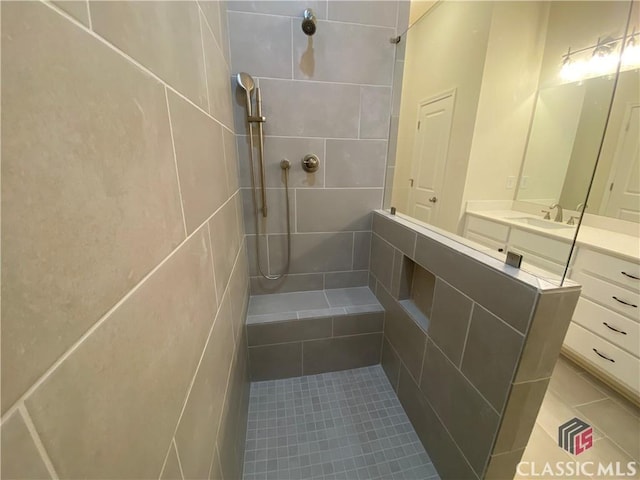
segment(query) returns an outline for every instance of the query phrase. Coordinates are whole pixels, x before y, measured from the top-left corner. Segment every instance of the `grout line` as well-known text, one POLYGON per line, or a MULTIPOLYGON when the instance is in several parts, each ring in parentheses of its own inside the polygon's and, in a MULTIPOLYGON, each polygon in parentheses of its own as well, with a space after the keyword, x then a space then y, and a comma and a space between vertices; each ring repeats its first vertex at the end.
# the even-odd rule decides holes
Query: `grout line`
POLYGON ((174 162, 178 187, 178 191, 180 199, 180 203, 184 230, 185 236, 188 236, 188 233, 186 223, 186 219, 180 179, 174 138, 171 116, 168 97, 168 91, 165 85, 165 97, 167 109, 171 140, 172 150, 174 158, 174 162))
MULTIPOLYGON (((222 311, 222 305, 224 302, 224 297, 230 295, 231 277, 236 268, 242 250, 240 247, 236 256, 231 272, 230 279, 226 286, 222 296, 222 300, 219 305, 214 319, 207 335, 207 339, 202 351, 197 365, 189 385, 173 434, 174 439, 183 416, 194 384, 202 362, 204 358, 207 348, 212 337, 215 326, 222 311)), ((235 359, 236 346, 234 337, 233 342, 234 344, 232 354, 235 359)), ((233 359, 230 365, 228 376, 230 376, 233 365, 233 359)), ((220 415, 224 414, 224 402, 220 415)), ((226 395, 226 387, 225 389, 225 397, 226 395)), ((233 334, 233 327, 232 329, 232 336, 233 334)), ((227 385, 229 381, 227 378, 227 385)))
POLYGON ((52 479, 58 480, 59 478, 51 460, 37 432, 37 430, 27 410, 26 405, 22 404, 19 408, 19 413, 22 417, 25 425, 31 436, 36 448, 52 479))
MULTIPOLYGON (((301 136, 265 134, 265 139, 271 138, 284 139, 306 140, 317 141, 325 140, 344 141, 356 141, 360 143, 371 142, 384 143, 388 143, 388 138, 368 138, 346 137, 315 136, 301 136)), ((249 135, 239 133, 234 135, 240 139, 247 139, 249 135)), ((282 187, 268 187, 271 188, 284 188, 282 187)), ((390 168, 394 168, 392 165, 390 168)), ((243 188, 249 188, 248 186, 243 188)))
MULTIPOLYGON (((231 70, 231 65, 227 61, 227 56, 224 55, 224 51, 218 40, 215 35, 213 29, 209 23, 200 4, 202 2, 199 0, 197 3, 199 10, 202 14, 206 25, 212 36, 215 44, 218 49, 222 55, 223 60, 229 71, 231 70)), ((223 11, 219 10, 219 17, 222 22, 222 12, 223 11)), ((222 26, 220 23, 220 33, 222 36, 222 26)), ((225 11, 225 20, 227 16, 225 11)), ((219 7, 221 2, 218 2, 219 7)), ((227 30, 228 33, 228 27, 227 30)))
POLYGON ((602 398, 583 403, 573 405, 569 405, 571 409, 572 408, 576 408, 590 405, 608 400, 610 400, 609 397, 604 396, 606 397, 602 398))
POLYGON ((474 310, 476 304, 473 300, 469 316, 468 321, 467 327, 463 344, 463 351, 462 349, 459 365, 456 367, 461 370, 464 357, 466 350, 467 342, 471 324, 474 310))
MULTIPOLYGON (((328 4, 327 2, 327 18, 317 18, 317 22, 328 23, 334 23, 369 28, 389 30, 395 33, 395 26, 391 26, 372 24, 357 23, 334 19, 328 20, 328 4)), ((228 10, 229 13, 247 15, 255 15, 272 17, 289 18, 295 20, 299 18, 298 16, 259 12, 240 10, 228 10)))
POLYGON ((175 435, 174 438, 172 440, 172 445, 175 450, 176 455, 178 463, 179 469, 182 479, 186 478, 185 477, 181 463, 180 456, 178 450, 177 445, 175 441, 175 435))
POLYGON ((453 366, 467 382, 477 393, 496 414, 501 418, 501 414, 495 408, 485 397, 478 389, 466 376, 446 355, 439 347, 435 342, 431 342, 439 351, 443 356, 446 360, 448 362, 453 366))
MULTIPOLYGON (((82 343, 98 329, 110 316, 114 312, 132 296, 166 263, 193 237, 199 232, 203 225, 216 215, 231 199, 231 197, 208 218, 193 232, 188 236, 178 245, 150 271, 145 275, 122 297, 104 314, 92 325, 64 352, 53 362, 50 366, 19 398, 12 406, 8 408, 2 416, 1 421, 3 421, 19 408, 21 403, 33 393, 46 379, 51 373, 80 347, 82 343)), ((232 271, 235 267, 242 249, 240 248, 236 257, 232 271)))
POLYGON ((429 342, 429 336, 425 334, 425 345, 423 351, 422 359, 421 364, 420 375, 417 381, 418 388, 420 389, 422 377, 423 377, 426 354, 427 346, 429 342))
POLYGON ((325 85, 336 85, 356 87, 360 90, 360 87, 377 87, 392 88, 392 84, 369 84, 363 83, 343 82, 316 80, 302 79, 298 78, 292 79, 279 77, 259 76, 255 76, 254 79, 259 79, 266 80, 274 82, 288 82, 290 83, 294 82, 311 83, 325 85))
POLYGON ((173 446, 173 437, 172 440, 169 445, 169 447, 166 454, 165 455, 158 479, 158 480, 162 480, 162 478, 171 450, 173 446))
MULTIPOLYGON (((199 23, 201 42, 203 63, 205 84, 206 93, 207 101, 207 108, 210 113, 211 111, 211 103, 209 91, 208 80, 208 74, 204 43, 204 33, 203 22, 207 22, 200 6, 197 2, 198 10, 199 23)), ((223 141, 223 147, 224 145, 224 139, 223 141)))
POLYGON ((89 0, 86 0, 86 6, 88 18, 88 24, 89 22, 88 28, 93 31, 93 28, 91 15, 90 4, 89 0))
POLYGON ((101 43, 121 56, 158 82, 186 101, 193 107, 199 110, 231 133, 235 135, 233 131, 222 122, 214 117, 193 101, 181 93, 174 87, 164 80, 151 70, 135 59, 95 32, 87 27, 51 2, 40 0, 40 3, 44 5, 63 17, 101 43))

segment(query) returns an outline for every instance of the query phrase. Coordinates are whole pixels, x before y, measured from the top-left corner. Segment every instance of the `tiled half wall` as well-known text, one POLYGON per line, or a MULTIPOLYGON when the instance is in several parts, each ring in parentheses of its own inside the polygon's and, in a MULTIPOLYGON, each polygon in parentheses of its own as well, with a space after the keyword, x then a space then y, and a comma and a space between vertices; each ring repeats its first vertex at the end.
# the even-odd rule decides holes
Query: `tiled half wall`
POLYGON ((513 477, 532 430, 565 334, 579 295, 579 287, 548 288, 514 269, 498 265, 491 259, 455 243, 438 234, 378 210, 374 213, 372 242, 370 286, 386 311, 383 342, 382 365, 442 479, 504 479, 513 477), (426 322, 411 308, 407 308, 407 289, 421 289, 413 295, 420 310, 427 311, 426 322), (415 269, 422 269, 423 275, 415 275, 415 269))
POLYGON ((248 400, 247 351, 244 324, 248 298, 248 275, 237 173, 224 5, 214 2, 2 2, 2 463, 1 478, 240 478, 248 400))
POLYGON ((403 1, 294 1, 230 2, 228 14, 232 73, 244 71, 253 76, 262 91, 265 135, 265 165, 269 218, 265 221, 260 217, 259 230, 270 234, 259 238, 263 271, 278 274, 284 268, 286 257, 286 208, 283 175, 279 165, 282 158, 290 159, 292 254, 290 275, 277 282, 261 280, 256 267, 254 208, 250 191, 249 145, 244 93, 238 90, 234 99, 234 114, 239 156, 239 168, 251 279, 251 294, 258 294, 362 286, 367 284, 371 233, 371 211, 382 206, 396 46, 389 41, 399 31, 403 31, 408 22, 409 2, 403 1), (316 35, 308 38, 301 30, 302 14, 306 8, 313 8, 318 20, 316 35), (306 174, 301 167, 301 159, 311 152, 320 158, 321 165, 318 173, 306 174))

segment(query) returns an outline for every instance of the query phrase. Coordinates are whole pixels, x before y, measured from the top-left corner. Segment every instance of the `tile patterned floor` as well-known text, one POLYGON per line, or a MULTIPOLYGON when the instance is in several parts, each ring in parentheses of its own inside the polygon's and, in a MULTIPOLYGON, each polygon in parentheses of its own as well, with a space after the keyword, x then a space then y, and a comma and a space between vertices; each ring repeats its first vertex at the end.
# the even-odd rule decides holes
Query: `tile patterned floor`
POLYGON ((411 425, 380 365, 370 367, 288 379, 252 383, 251 388, 247 437, 244 468, 244 480, 342 479, 346 480, 393 479, 422 480, 439 478, 435 469, 411 425))
MULTIPOLYGON (((609 388, 583 369, 565 358, 561 356, 554 371, 533 432, 522 460, 542 465, 546 462, 568 461, 619 462, 626 463, 632 461, 640 462, 640 409, 609 388), (594 446, 577 457, 572 456, 557 446, 557 430, 559 425, 577 416, 594 427, 594 446)), ((515 479, 525 479, 518 475, 515 479)))

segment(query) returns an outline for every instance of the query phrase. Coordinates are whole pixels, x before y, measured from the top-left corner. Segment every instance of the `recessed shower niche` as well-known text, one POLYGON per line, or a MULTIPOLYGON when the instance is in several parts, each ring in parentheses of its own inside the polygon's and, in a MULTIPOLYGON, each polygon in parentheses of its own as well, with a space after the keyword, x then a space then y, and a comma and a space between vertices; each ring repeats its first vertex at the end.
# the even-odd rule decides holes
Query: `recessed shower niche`
POLYGON ((394 269, 397 273, 397 278, 393 278, 395 283, 397 279, 397 290, 391 292, 398 297, 399 303, 405 310, 410 317, 426 332, 428 328, 431 315, 436 278, 431 272, 425 269, 403 254, 398 254, 393 262, 398 262, 394 269))

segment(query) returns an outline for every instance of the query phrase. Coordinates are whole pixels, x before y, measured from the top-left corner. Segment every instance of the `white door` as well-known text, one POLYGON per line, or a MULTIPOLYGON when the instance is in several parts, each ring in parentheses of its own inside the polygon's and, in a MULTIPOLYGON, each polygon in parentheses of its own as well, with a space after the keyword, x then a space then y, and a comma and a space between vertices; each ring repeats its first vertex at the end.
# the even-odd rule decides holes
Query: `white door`
POLYGON ((412 158, 408 212, 412 217, 435 226, 439 226, 438 212, 441 204, 441 198, 452 120, 454 101, 454 96, 453 92, 425 102, 419 105, 419 112, 412 158))
POLYGON ((629 221, 640 222, 640 105, 633 105, 630 109, 625 128, 621 134, 617 148, 614 166, 615 171, 611 173, 609 187, 610 192, 605 213, 607 216, 629 221))

